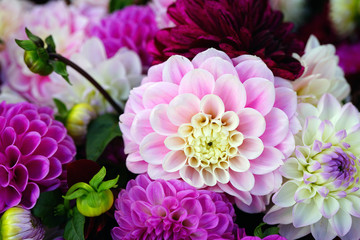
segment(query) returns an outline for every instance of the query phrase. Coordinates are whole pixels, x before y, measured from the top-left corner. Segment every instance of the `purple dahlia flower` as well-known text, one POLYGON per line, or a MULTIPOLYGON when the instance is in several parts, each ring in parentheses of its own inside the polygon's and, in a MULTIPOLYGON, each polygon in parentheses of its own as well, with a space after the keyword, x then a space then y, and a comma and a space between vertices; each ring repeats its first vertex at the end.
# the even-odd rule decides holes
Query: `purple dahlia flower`
POLYGON ((20 205, 26 209, 32 208, 35 204, 41 191, 50 191, 60 186, 63 175, 63 165, 73 160, 76 150, 73 140, 68 136, 65 127, 59 122, 54 120, 52 110, 47 107, 38 107, 29 103, 7 104, 3 101, 0 105, 0 213, 16 205, 20 205))
POLYGON ((143 66, 149 67, 153 59, 147 50, 147 45, 154 37, 157 30, 157 26, 154 13, 149 6, 130 6, 115 12, 109 16, 103 18, 99 24, 95 25, 91 28, 89 33, 91 36, 95 36, 101 39, 104 44, 108 58, 110 58, 115 55, 120 48, 125 47, 138 53, 142 61, 143 66))
POLYGON ((303 73, 303 68, 298 60, 293 58, 291 54, 296 53, 302 56, 303 48, 303 43, 295 38, 291 31, 294 25, 290 23, 283 23, 283 17, 281 12, 272 10, 267 0, 178 0, 168 8, 168 13, 174 22, 176 26, 171 28, 166 28, 158 31, 153 42, 149 46, 149 51, 155 56, 155 63, 159 63, 164 61, 173 55, 182 55, 188 58, 192 58, 200 52, 212 47, 223 51, 232 58, 245 54, 249 54, 256 55, 261 58, 273 72, 275 76, 291 80, 298 78, 303 73))
POLYGON ((139 175, 135 180, 131 180, 127 185, 126 189, 121 191, 115 203, 115 217, 119 225, 112 230, 112 235, 113 239, 213 239, 234 239, 234 233, 238 227, 233 222, 235 215, 234 208, 225 195, 205 190, 197 190, 185 182, 178 180, 172 180, 166 181, 161 179, 153 181, 146 175, 139 175))

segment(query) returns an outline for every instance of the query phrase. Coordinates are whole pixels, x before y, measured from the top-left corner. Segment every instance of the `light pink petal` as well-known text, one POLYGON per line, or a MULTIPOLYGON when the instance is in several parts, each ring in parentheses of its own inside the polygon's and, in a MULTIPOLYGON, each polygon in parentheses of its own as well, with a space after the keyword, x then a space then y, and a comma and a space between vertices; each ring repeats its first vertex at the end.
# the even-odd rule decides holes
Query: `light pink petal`
POLYGON ((210 48, 205 51, 201 52, 194 57, 192 61, 192 62, 195 67, 199 67, 203 62, 210 58, 215 57, 219 57, 231 63, 231 60, 226 53, 223 52, 215 49, 214 48, 210 48))
POLYGON ((192 186, 199 188, 203 187, 204 183, 204 182, 199 172, 193 168, 189 166, 184 166, 184 167, 180 169, 180 175, 183 180, 192 186))
POLYGON ((154 131, 153 130, 151 127, 150 120, 150 115, 151 111, 152 110, 148 109, 138 113, 135 117, 130 130, 131 134, 132 137, 135 142, 139 144, 143 139, 145 136, 154 131))
POLYGON ((293 135, 291 131, 289 130, 288 134, 284 140, 281 143, 274 147, 279 150, 283 153, 285 158, 291 157, 289 156, 294 152, 295 148, 295 140, 293 135))
POLYGON ((224 103, 226 112, 227 111, 233 111, 237 113, 242 109, 243 109, 246 103, 246 92, 244 87, 237 77, 234 76, 229 74, 226 74, 217 79, 215 83, 214 94, 220 97, 224 103))
POLYGON ((195 69, 191 71, 185 74, 185 75, 180 83, 179 90, 179 94, 190 93, 191 93, 195 95, 200 99, 204 96, 212 93, 214 88, 215 82, 214 77, 212 74, 205 70, 201 69, 195 69))
POLYGON ((191 121, 191 117, 200 112, 200 102, 199 98, 192 94, 188 93, 187 94, 183 94, 176 97, 171 101, 168 107, 167 114, 169 118, 169 119, 174 125, 179 126, 184 123, 190 123, 191 121))
POLYGON ((238 73, 241 82, 245 82, 248 79, 256 77, 259 77, 267 79, 271 82, 273 83, 274 81, 274 76, 272 72, 261 59, 252 60, 249 60, 243 61, 236 65, 235 67, 238 73))
POLYGON ((223 75, 226 74, 230 74, 237 77, 238 75, 232 63, 219 57, 214 57, 206 60, 199 66, 200 69, 204 69, 211 73, 214 77, 216 79, 217 79, 223 75))
POLYGON ((282 163, 284 158, 284 155, 277 149, 273 147, 270 147, 266 146, 263 151, 261 155, 257 158, 251 161, 250 171, 254 174, 266 174, 271 172, 278 168, 282 163))
POLYGON ((250 166, 250 162, 249 161, 246 157, 239 155, 240 156, 236 156, 230 159, 229 160, 229 167, 234 171, 239 172, 243 172, 248 170, 250 166))
POLYGON ((242 202, 243 202, 248 205, 251 204, 252 198, 249 192, 247 191, 240 191, 240 190, 235 188, 231 183, 225 184, 218 183, 217 186, 218 186, 226 193, 232 196, 233 196, 238 199, 242 202))
POLYGON ((180 82, 185 74, 190 71, 194 69, 192 63, 185 57, 177 55, 174 55, 169 58, 165 63, 162 76, 164 82, 171 82, 176 84, 180 84, 180 82))
POLYGON ((246 158, 250 159, 254 159, 260 156, 262 153, 264 149, 264 145, 262 141, 258 138, 252 137, 250 138, 245 138, 243 141, 243 142, 238 148, 240 152, 240 154, 244 155, 246 158))
POLYGON ((251 203, 248 205, 247 205, 242 202, 238 200, 240 199, 235 199, 236 206, 241 210, 244 212, 249 213, 257 213, 264 212, 266 209, 266 205, 268 205, 269 204, 267 198, 262 196, 257 196, 251 195, 252 199, 251 203))
POLYGON ((178 95, 178 85, 177 85, 173 83, 164 82, 160 82, 153 85, 148 88, 144 91, 143 100, 143 104, 145 108, 152 108, 159 104, 163 104, 161 103, 167 104, 176 96, 178 95))
POLYGON ((266 126, 265 119, 259 112, 254 109, 250 108, 245 108, 238 112, 239 122, 239 124, 237 128, 237 131, 241 132, 245 137, 257 137, 261 136, 264 132, 266 126))
POLYGON ((163 70, 165 65, 165 61, 164 63, 158 64, 153 66, 149 68, 148 72, 147 77, 145 77, 142 81, 141 85, 142 85, 149 82, 159 82, 163 81, 162 76, 163 70))
POLYGON ((275 146, 282 142, 288 134, 289 130, 289 122, 288 118, 284 112, 277 108, 273 108, 270 113, 265 116, 266 125, 266 129, 263 135, 260 137, 264 144, 270 146, 275 146))
POLYGON ((221 116, 224 112, 225 108, 224 109, 224 104, 219 96, 211 94, 210 94, 201 99, 200 106, 200 110, 204 113, 211 115, 212 118, 217 118, 221 116))
POLYGON ((164 104, 160 104, 153 108, 153 109, 150 115, 150 121, 151 125, 155 132, 156 132, 161 135, 167 136, 169 135, 176 134, 177 132, 178 127, 173 124, 169 119, 167 113, 168 105, 164 104))
POLYGON ((237 189, 241 191, 249 191, 253 188, 255 183, 255 179, 252 173, 248 171, 244 172, 236 172, 229 169, 230 177, 230 181, 233 186, 237 189))
POLYGON ((164 170, 161 164, 159 165, 157 165, 149 164, 148 169, 148 174, 151 179, 163 179, 165 180, 176 179, 180 177, 178 170, 177 172, 168 172, 164 171, 164 170))
POLYGON ((136 152, 134 153, 129 154, 126 160, 126 166, 128 170, 136 174, 146 173, 148 167, 148 163, 144 161, 139 152, 136 152))
POLYGON ((165 156, 170 150, 166 148, 164 142, 167 136, 163 136, 156 133, 150 133, 150 134, 146 136, 143 140, 140 145, 140 153, 144 160, 149 163, 152 164, 161 164, 165 156))
POLYGON ((164 158, 162 165, 163 165, 163 169, 168 172, 175 172, 180 170, 185 165, 187 157, 186 156, 184 152, 185 151, 180 150, 178 151, 172 151, 168 152, 166 156, 164 158))
POLYGON ((295 114, 297 107, 297 97, 296 92, 291 89, 284 87, 280 87, 275 89, 275 100, 274 107, 276 107, 280 109, 285 112, 289 119, 295 114))
POLYGON ((143 105, 143 96, 146 89, 154 84, 155 83, 149 83, 142 85, 131 90, 130 93, 129 99, 126 104, 125 108, 125 112, 128 112, 137 113, 145 109, 143 105))
POLYGON ((247 100, 246 107, 251 108, 253 108, 257 110, 264 116, 269 113, 273 106, 275 101, 275 90, 273 84, 273 83, 266 79, 262 78, 251 78, 244 82, 244 86, 246 90, 247 96, 247 100))
POLYGON ((255 179, 255 183, 253 189, 250 191, 252 195, 263 196, 269 194, 274 190, 275 182, 274 173, 271 172, 263 175, 254 175, 255 179))

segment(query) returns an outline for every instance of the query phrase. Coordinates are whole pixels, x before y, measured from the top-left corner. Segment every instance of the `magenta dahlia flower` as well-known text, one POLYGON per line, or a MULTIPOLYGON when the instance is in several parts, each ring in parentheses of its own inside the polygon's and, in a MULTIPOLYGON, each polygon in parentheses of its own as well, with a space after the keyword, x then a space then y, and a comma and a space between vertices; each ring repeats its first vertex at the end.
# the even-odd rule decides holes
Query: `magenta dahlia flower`
POLYGON ((157 26, 154 13, 149 6, 129 6, 121 10, 115 12, 109 16, 103 18, 99 24, 92 27, 89 33, 91 36, 95 36, 99 38, 103 41, 107 55, 109 58, 115 55, 120 48, 125 47, 138 53, 144 66, 149 67, 153 59, 147 50, 147 45, 154 37, 157 30, 157 26))
POLYGON ((149 240, 162 239, 234 239, 234 233, 237 228, 233 221, 235 218, 235 212, 233 207, 225 195, 206 190, 198 190, 184 182, 179 180, 158 180, 152 181, 147 175, 140 175, 134 180, 130 180, 125 190, 121 191, 115 203, 115 217, 119 225, 112 230, 112 235, 113 239, 149 239, 149 240))
POLYGON ((267 0, 179 0, 168 8, 168 13, 174 22, 176 27, 163 29, 156 34, 154 42, 149 46, 149 50, 154 54, 156 64, 162 62, 171 56, 177 54, 182 55, 188 58, 192 58, 198 53, 212 47, 224 51, 232 58, 245 54, 252 54, 262 58, 267 65, 273 72, 275 76, 279 76, 286 79, 293 80, 300 76, 303 70, 300 62, 292 57, 293 52, 302 55, 303 47, 303 43, 295 38, 291 32, 293 25, 290 23, 283 23, 282 19, 283 17, 281 12, 272 10, 267 0))
POLYGON ((151 67, 141 86, 132 90, 123 115, 120 116, 120 127, 123 133, 128 169, 135 173, 147 172, 152 179, 164 179, 181 178, 196 188, 211 187, 215 190, 225 192, 235 197, 239 201, 251 206, 253 200, 252 195, 256 196, 256 204, 250 208, 257 212, 263 197, 270 193, 281 184, 281 176, 276 169, 283 163, 284 155, 289 156, 294 148, 294 140, 292 132, 294 116, 296 109, 296 95, 293 90, 283 87, 274 88, 274 75, 258 57, 244 55, 232 60, 223 52, 214 49, 210 49, 199 54, 191 61, 181 56, 173 56, 164 63, 151 67))
POLYGON ((41 191, 50 191, 60 186, 61 182, 60 177, 63 172, 63 165, 73 160, 76 149, 73 141, 67 134, 65 127, 59 122, 54 120, 52 109, 45 107, 39 108, 29 103, 7 104, 3 101, 0 105, 0 208, 0 213, 16 205, 20 205, 26 209, 32 208, 35 204, 41 191))

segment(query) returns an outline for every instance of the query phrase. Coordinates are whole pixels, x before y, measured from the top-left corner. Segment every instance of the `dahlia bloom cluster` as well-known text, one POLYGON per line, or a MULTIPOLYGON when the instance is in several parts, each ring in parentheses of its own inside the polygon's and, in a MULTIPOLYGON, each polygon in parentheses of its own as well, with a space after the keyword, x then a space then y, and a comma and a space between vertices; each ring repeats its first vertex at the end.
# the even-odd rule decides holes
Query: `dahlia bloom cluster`
POLYGON ((275 205, 269 210, 264 219, 269 224, 280 224, 280 233, 290 239, 298 238, 311 232, 315 239, 332 239, 337 236, 343 239, 360 239, 360 225, 360 185, 359 181, 360 163, 359 159, 360 149, 359 145, 360 133, 359 129, 360 119, 358 110, 350 103, 341 106, 337 99, 332 95, 326 94, 320 99, 317 108, 307 103, 301 103, 298 110, 303 129, 296 137, 296 149, 291 158, 287 159, 281 171, 286 180, 284 184, 272 199, 275 205))
POLYGON ((44 107, 40 108, 29 103, 7 104, 3 101, 0 105, 0 136, 1 140, 0 147, 0 213, 14 206, 19 205, 27 209, 31 209, 35 204, 41 191, 50 191, 59 187, 64 176, 62 176, 63 172, 63 165, 73 160, 76 151, 73 140, 68 136, 66 130, 62 124, 53 118, 53 112, 50 108, 44 107))
POLYGON ((198 190, 184 182, 179 180, 172 180, 166 181, 161 179, 152 181, 147 175, 138 175, 135 180, 130 180, 127 185, 120 193, 115 203, 115 217, 119 225, 112 230, 112 238, 115 239, 181 239, 234 239, 234 231, 238 227, 232 222, 235 218, 235 212, 233 206, 223 194, 205 190, 198 190))
POLYGON ((120 48, 125 47, 138 53, 142 61, 143 66, 147 69, 150 65, 152 61, 152 57, 147 50, 147 45, 153 38, 157 29, 157 27, 153 12, 149 6, 129 6, 112 14, 102 19, 100 23, 90 28, 89 33, 90 36, 95 36, 101 39, 104 44, 108 58, 114 56, 120 48))
POLYGON ((120 116, 120 125, 125 143, 125 153, 129 154, 127 160, 127 168, 134 173, 147 172, 152 179, 167 179, 180 178, 196 188, 210 188, 217 191, 225 192, 235 197, 239 207, 247 211, 254 212, 265 210, 264 202, 261 197, 273 192, 281 183, 281 177, 277 170, 284 158, 293 152, 294 142, 292 130, 296 132, 296 120, 294 116, 296 108, 296 95, 291 89, 284 87, 275 88, 273 74, 259 58, 246 55, 232 60, 223 52, 214 49, 210 49, 195 56, 192 61, 180 56, 173 56, 164 63, 151 67, 141 86, 132 90, 123 115, 120 116))

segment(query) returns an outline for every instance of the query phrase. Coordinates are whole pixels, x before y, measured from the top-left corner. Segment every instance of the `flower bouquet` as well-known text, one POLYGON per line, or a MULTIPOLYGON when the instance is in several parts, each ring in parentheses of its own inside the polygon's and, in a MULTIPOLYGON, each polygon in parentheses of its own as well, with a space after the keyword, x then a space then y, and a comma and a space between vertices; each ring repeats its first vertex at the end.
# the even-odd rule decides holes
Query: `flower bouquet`
POLYGON ((360 240, 360 126, 359 101, 360 55, 360 0, 153 0, 149 1, 125 0, 12 1, 0 0, 0 239, 61 239, 70 240, 113 239, 205 239, 266 240, 305 239, 328 240, 335 239, 360 240))

